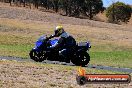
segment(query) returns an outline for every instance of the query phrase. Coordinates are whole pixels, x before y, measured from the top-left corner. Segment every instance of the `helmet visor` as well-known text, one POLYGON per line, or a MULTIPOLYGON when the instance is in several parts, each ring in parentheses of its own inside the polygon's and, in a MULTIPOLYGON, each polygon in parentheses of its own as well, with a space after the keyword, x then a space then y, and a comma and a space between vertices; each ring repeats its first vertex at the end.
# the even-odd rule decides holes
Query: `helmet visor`
POLYGON ((59 30, 55 30, 55 36, 59 36, 59 30))

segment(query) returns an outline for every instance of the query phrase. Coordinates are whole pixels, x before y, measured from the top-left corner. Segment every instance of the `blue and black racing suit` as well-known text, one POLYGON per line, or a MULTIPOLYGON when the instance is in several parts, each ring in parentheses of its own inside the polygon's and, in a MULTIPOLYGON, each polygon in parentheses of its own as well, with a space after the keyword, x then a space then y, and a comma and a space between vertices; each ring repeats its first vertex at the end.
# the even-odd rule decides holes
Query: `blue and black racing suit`
MULTIPOLYGON (((75 48, 76 44, 76 42, 74 38, 67 33, 65 32, 61 34, 59 39, 57 43, 53 46, 51 47, 58 49, 59 51, 59 55, 60 55, 64 58, 70 59, 69 55, 70 57, 75 48)), ((66 61, 68 61, 67 59, 66 61)))

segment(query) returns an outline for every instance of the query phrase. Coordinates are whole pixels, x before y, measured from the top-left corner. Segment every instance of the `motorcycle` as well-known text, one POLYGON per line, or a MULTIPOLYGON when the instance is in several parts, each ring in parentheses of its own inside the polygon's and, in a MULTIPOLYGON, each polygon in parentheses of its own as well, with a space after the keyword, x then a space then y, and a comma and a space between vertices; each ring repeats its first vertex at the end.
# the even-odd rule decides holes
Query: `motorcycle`
POLYGON ((45 60, 57 61, 66 62, 70 63, 71 62, 76 65, 79 66, 84 66, 88 64, 90 60, 89 52, 88 54, 87 52, 91 47, 90 42, 83 42, 77 43, 75 47, 70 55, 70 56, 63 55, 63 57, 60 55, 58 50, 54 50, 49 48, 53 46, 58 42, 58 39, 50 39, 54 37, 52 34, 50 37, 48 37, 44 35, 42 36, 37 40, 35 45, 32 49, 29 54, 31 59, 37 62, 41 62, 45 60))

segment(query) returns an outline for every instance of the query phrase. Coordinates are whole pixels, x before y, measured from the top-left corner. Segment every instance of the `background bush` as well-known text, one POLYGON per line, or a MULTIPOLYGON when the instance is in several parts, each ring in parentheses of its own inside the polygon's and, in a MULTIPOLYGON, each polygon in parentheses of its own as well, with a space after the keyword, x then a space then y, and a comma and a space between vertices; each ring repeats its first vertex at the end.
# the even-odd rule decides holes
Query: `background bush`
POLYGON ((130 6, 125 4, 121 2, 117 2, 115 3, 114 3, 107 8, 106 13, 106 17, 108 17, 108 21, 113 23, 117 23, 124 22, 126 23, 130 21, 129 20, 131 17, 131 12, 132 8, 130 6))

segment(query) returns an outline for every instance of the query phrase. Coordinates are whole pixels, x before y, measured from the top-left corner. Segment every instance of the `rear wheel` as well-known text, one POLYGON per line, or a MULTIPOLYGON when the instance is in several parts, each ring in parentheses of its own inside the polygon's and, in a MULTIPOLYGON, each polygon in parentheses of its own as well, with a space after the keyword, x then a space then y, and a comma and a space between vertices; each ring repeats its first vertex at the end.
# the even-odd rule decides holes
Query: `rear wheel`
POLYGON ((84 66, 88 64, 90 60, 90 57, 88 53, 86 52, 82 52, 77 54, 76 54, 75 58, 72 59, 71 62, 76 65, 79 66, 84 66))
POLYGON ((43 62, 41 61, 45 60, 44 54, 46 53, 44 51, 38 52, 35 50, 31 50, 29 54, 31 59, 32 59, 37 62, 43 62))

